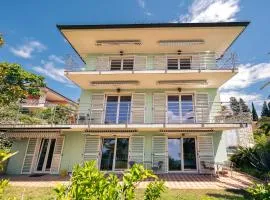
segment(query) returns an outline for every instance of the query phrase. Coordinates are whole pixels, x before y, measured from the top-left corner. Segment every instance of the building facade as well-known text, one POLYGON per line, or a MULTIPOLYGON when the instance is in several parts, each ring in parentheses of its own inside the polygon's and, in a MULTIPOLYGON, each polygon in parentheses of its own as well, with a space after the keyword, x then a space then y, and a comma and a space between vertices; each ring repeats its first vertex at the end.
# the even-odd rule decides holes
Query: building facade
POLYGON ((81 88, 81 93, 78 116, 75 124, 39 125, 35 126, 27 125, 6 125, 1 126, 8 136, 13 139, 13 150, 20 152, 9 160, 7 173, 12 174, 48 173, 57 174, 62 170, 71 171, 74 164, 90 160, 95 160, 99 169, 103 171, 122 171, 130 167, 130 163, 140 163, 149 169, 158 162, 162 173, 178 172, 189 173, 208 173, 202 162, 222 162, 227 160, 226 143, 226 136, 223 132, 227 130, 243 128, 249 120, 250 114, 235 109, 228 103, 220 101, 218 88, 238 73, 234 55, 227 57, 226 52, 239 35, 244 31, 249 22, 232 22, 228 23, 188 23, 101 25, 58 25, 59 30, 85 63, 84 67, 70 66, 65 73, 67 77, 81 88))

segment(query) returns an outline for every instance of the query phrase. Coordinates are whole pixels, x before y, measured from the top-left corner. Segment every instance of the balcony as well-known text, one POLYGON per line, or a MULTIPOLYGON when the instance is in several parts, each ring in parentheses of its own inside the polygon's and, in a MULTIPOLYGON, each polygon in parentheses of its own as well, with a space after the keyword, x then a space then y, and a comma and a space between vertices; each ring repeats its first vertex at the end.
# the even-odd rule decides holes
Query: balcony
POLYGON ((180 54, 162 54, 150 56, 144 55, 125 55, 121 56, 117 55, 110 55, 99 57, 91 57, 88 65, 81 68, 68 65, 65 74, 68 78, 81 87, 85 89, 94 89, 98 88, 105 89, 112 89, 116 87, 123 89, 128 89, 139 88, 143 89, 148 88, 175 88, 176 86, 180 86, 184 88, 206 88, 218 88, 237 73, 236 64, 236 56, 233 54, 228 54, 221 56, 220 54, 211 52, 187 53, 178 52, 180 54))
POLYGON ((134 128, 142 130, 178 129, 183 129, 200 130, 205 129, 213 131, 214 130, 223 130, 235 128, 241 128, 245 124, 251 122, 251 116, 250 112, 242 111, 242 109, 234 110, 231 108, 230 103, 222 102, 212 102, 208 105, 204 104, 199 104, 195 105, 191 102, 174 103, 174 102, 169 103, 167 107, 162 107, 144 108, 131 106, 131 102, 113 103, 111 102, 104 105, 102 109, 98 108, 91 108, 86 112, 81 112, 77 113, 72 109, 64 111, 64 115, 59 117, 56 110, 52 108, 51 115, 34 115, 28 111, 23 110, 19 110, 15 116, 3 120, 0 124, 0 128, 10 127, 25 128, 33 127, 37 128, 41 127, 46 128, 54 127, 52 128, 81 129, 85 129, 89 128, 96 129, 100 128, 121 129, 134 128))

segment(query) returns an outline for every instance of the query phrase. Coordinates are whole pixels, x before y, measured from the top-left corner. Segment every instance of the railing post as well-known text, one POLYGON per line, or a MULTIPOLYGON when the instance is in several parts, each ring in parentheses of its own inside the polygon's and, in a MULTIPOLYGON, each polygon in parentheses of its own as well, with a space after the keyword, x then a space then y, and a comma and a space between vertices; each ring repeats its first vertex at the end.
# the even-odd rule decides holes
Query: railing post
POLYGON ((91 114, 91 109, 89 107, 88 112, 88 117, 87 121, 88 129, 90 128, 91 114))

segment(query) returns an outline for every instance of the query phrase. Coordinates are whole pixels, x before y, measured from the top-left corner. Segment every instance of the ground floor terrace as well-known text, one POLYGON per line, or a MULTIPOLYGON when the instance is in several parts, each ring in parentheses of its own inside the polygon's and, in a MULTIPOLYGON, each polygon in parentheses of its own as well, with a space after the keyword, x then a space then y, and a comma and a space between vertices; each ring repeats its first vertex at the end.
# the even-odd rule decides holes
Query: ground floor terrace
POLYGON ((142 164, 149 169, 154 169, 156 173, 179 173, 206 174, 213 173, 212 167, 208 163, 221 163, 227 160, 225 136, 222 131, 204 130, 173 130, 165 129, 157 131, 138 131, 135 129, 113 129, 105 130, 99 129, 81 130, 39 129, 16 129, 7 131, 7 135, 13 140, 12 151, 19 151, 16 155, 9 160, 7 167, 7 174, 58 174, 64 171, 72 172, 73 165, 83 163, 84 161, 95 160, 99 169, 105 172, 113 172, 120 173, 127 169, 135 163, 142 164))
MULTIPOLYGON (((165 181, 165 185, 170 189, 193 189, 200 190, 212 189, 216 190, 233 189, 244 189, 248 187, 257 181, 251 177, 241 173, 234 171, 232 174, 223 175, 218 177, 213 177, 209 175, 193 174, 174 173, 158 174, 159 178, 165 181)), ((11 186, 20 187, 41 187, 39 188, 48 187, 54 187, 60 184, 67 184, 69 180, 69 177, 62 177, 54 175, 42 175, 38 176, 24 175, 18 175, 14 176, 7 175, 0 177, 1 178, 9 178, 11 186)), ((138 185, 138 188, 145 188, 150 181, 150 179, 142 182, 138 185)), ((121 174, 117 174, 119 175, 121 180, 121 174)))

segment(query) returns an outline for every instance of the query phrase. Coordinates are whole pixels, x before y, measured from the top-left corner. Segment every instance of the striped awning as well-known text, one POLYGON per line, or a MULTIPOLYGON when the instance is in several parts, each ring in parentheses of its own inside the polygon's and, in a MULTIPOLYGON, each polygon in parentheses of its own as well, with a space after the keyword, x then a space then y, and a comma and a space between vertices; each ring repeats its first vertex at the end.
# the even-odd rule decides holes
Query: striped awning
POLYGON ((61 132, 61 130, 57 129, 52 129, 54 130, 49 129, 45 130, 47 129, 23 129, 21 130, 10 130, 5 133, 6 136, 12 138, 52 138, 59 137, 61 132))

